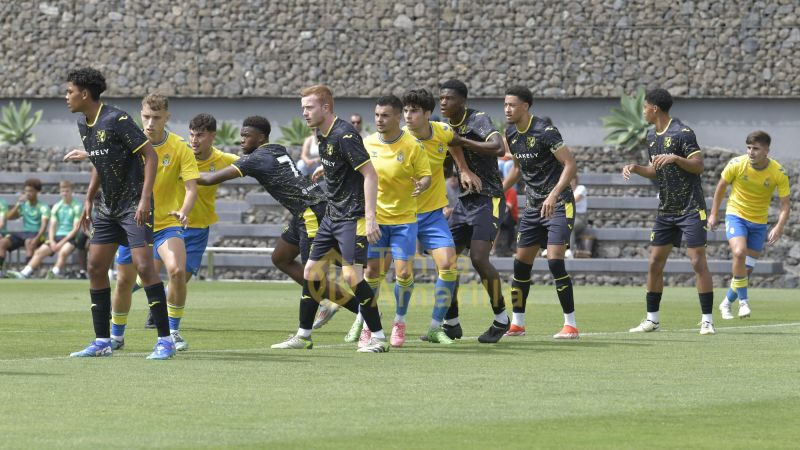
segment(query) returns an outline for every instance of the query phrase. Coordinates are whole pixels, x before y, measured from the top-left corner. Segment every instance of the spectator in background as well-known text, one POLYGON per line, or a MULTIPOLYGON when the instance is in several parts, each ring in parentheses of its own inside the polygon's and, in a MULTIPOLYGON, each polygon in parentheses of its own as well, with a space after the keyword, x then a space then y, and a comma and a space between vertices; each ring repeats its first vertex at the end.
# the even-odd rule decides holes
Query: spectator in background
POLYGON ((516 249, 516 231, 519 218, 518 197, 518 192, 515 185, 507 189, 504 194, 506 206, 505 215, 500 225, 499 235, 495 243, 495 256, 512 256, 516 249))
POLYGON ((303 144, 299 161, 297 163, 297 168, 303 175, 310 176, 316 169, 320 165, 319 148, 316 136, 316 130, 312 128, 312 133, 305 140, 303 144))
POLYGON ((38 195, 42 188, 40 179, 32 178, 25 181, 24 193, 20 197, 17 203, 7 212, 6 220, 13 220, 21 217, 23 221, 23 233, 12 233, 0 239, 0 269, 3 266, 7 251, 13 251, 24 246, 28 260, 32 257, 36 249, 44 242, 46 229, 50 215, 50 209, 38 200, 38 195))
POLYGON ((350 122, 356 129, 362 137, 366 137, 369 133, 365 132, 363 128, 363 119, 361 115, 357 113, 351 115, 350 122))
MULTIPOLYGON (((571 181, 570 185, 573 191, 575 202, 574 223, 570 246, 573 249, 577 250, 580 244, 576 245, 576 243, 580 243, 581 236, 587 225, 586 216, 588 208, 588 203, 587 190, 585 186, 580 184, 578 175, 576 175, 571 181)), ((592 249, 584 249, 588 251, 592 249)), ((569 252, 571 256, 573 252, 569 252)))

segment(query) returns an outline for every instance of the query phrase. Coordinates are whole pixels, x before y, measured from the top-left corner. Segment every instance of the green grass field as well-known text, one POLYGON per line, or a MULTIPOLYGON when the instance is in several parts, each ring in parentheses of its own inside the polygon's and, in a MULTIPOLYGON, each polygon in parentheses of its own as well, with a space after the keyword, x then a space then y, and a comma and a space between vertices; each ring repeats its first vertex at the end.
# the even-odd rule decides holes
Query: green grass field
MULTIPOLYGON (((797 291, 751 289, 752 319, 721 321, 715 308, 717 335, 698 336, 699 305, 693 289, 667 288, 662 305, 662 332, 644 335, 626 333, 644 316, 643 288, 576 287, 577 318, 583 337, 575 342, 554 341, 550 336, 560 328, 562 318, 553 287, 534 286, 528 307, 528 336, 504 339, 497 345, 478 344, 476 337, 489 325, 491 312, 476 284, 463 287, 462 321, 467 338, 450 347, 427 344, 414 338, 428 326, 431 302, 416 295, 410 309, 408 345, 385 354, 358 354, 354 345, 341 342, 353 316, 344 310, 314 335, 315 348, 310 351, 269 350, 269 346, 296 330, 298 286, 284 283, 191 282, 183 334, 192 348, 170 361, 145 361, 155 341, 154 331, 143 329, 146 302, 142 293, 135 293, 125 348, 110 358, 72 359, 66 356, 92 340, 87 282, 1 280, 0 295, 0 447, 21 448, 465 448, 797 448, 800 435, 797 419, 800 414, 800 320, 797 291)), ((393 315, 386 286, 381 306, 388 326, 393 315)), ((718 289, 716 304, 725 293, 718 289)))

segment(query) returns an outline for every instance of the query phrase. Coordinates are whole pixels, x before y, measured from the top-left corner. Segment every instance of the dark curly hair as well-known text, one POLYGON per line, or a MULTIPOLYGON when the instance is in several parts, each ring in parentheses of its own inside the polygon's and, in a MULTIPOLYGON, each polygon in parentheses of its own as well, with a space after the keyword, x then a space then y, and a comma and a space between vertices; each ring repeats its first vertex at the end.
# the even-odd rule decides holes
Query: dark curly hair
POLYGON ((213 132, 217 131, 217 123, 215 118, 210 114, 205 113, 201 113, 192 118, 189 124, 189 129, 195 131, 200 131, 213 132))
POLYGON ((251 127, 263 132, 265 136, 268 140, 271 130, 271 126, 269 120, 261 116, 251 116, 244 119, 242 127, 251 127))
POLYGON ((451 79, 446 81, 440 85, 440 89, 444 90, 445 89, 450 89, 454 91, 459 94, 465 101, 468 97, 468 89, 466 85, 462 81, 455 79, 451 79))
POLYGON ((671 108, 673 104, 673 99, 671 95, 666 89, 657 88, 647 92, 645 96, 645 101, 653 105, 658 107, 663 113, 668 113, 671 108))
POLYGON ((510 87, 506 90, 505 95, 515 96, 523 102, 528 104, 528 107, 532 106, 533 100, 533 96, 531 92, 528 88, 523 86, 518 85, 510 87))
POLYGON ((428 111, 432 112, 435 108, 435 101, 433 95, 428 90, 424 89, 410 90, 403 94, 402 101, 404 106, 415 106, 420 108, 424 111, 428 111))
POLYGON ((88 90, 95 101, 99 100, 100 96, 107 88, 106 81, 102 73, 95 69, 89 67, 70 71, 67 77, 67 81, 72 83, 79 88, 88 90))

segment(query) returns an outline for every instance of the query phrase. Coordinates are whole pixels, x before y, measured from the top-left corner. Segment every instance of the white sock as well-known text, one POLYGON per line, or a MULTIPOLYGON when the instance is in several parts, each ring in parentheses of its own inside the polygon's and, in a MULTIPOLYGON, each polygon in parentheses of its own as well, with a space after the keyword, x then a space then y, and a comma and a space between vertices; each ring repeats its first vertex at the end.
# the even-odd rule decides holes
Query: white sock
POLYGON ((308 329, 306 329, 298 328, 298 330, 296 334, 298 337, 307 338, 305 339, 310 338, 312 330, 308 329))
POLYGON ((525 325, 525 313, 518 313, 514 312, 513 314, 512 312, 512 324, 520 327, 524 327, 525 325))
POLYGON ((54 266, 51 270, 54 275, 59 275, 61 271, 57 266, 54 266))
POLYGON ((564 314, 564 324, 567 325, 577 328, 576 322, 575 319, 575 313, 573 312, 568 314, 564 314))
POLYGON ((170 335, 164 336, 159 336, 158 339, 160 340, 164 340, 169 342, 174 343, 174 340, 171 334, 170 335))
POLYGON ((405 323, 405 315, 396 315, 394 321, 396 323, 405 323))
POLYGON ((647 320, 649 320, 655 323, 659 323, 659 311, 655 311, 657 312, 647 312, 647 320))
POLYGON ((748 303, 748 299, 741 299, 741 298, 739 299, 740 307, 743 305, 747 305, 748 303))
POLYGON ((443 323, 432 318, 430 328, 432 329, 439 328, 442 324, 443 323))
POLYGON ((381 331, 373 332, 372 331, 372 336, 379 339, 384 339, 385 341, 385 335, 382 329, 381 331))
POLYGON ((177 332, 180 330, 170 329, 170 334, 172 334, 177 332))
POLYGON ((20 273, 24 276, 26 277, 30 276, 33 272, 34 269, 32 268, 28 265, 26 265, 22 270, 20 273))
POLYGON ((458 325, 460 322, 458 317, 451 319, 446 319, 444 322, 444 324, 452 326, 458 325))
POLYGON ((713 324, 713 315, 711 314, 702 314, 701 322, 708 322, 713 324))
POLYGON ((361 313, 362 312, 358 312, 356 318, 356 322, 361 323, 365 322, 364 321, 363 317, 361 313))
POLYGON ((102 343, 110 343, 111 338, 97 338, 96 337, 95 342, 102 343))
POLYGON ((731 301, 726 297, 725 297, 721 304, 721 306, 726 307, 726 308, 731 306, 731 301))
POLYGON ((509 318, 508 320, 508 316, 505 311, 504 311, 499 314, 495 314, 494 319, 496 321, 499 323, 504 324, 508 324, 509 318))
POLYGON ((120 342, 124 340, 124 338, 123 336, 119 336, 111 335, 111 339, 115 340, 120 342))

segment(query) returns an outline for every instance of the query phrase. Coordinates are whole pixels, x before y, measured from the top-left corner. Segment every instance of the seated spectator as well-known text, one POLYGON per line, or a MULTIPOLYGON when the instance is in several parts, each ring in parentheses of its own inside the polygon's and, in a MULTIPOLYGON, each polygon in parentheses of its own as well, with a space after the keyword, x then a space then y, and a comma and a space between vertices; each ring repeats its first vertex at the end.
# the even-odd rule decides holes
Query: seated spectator
POLYGON ((303 175, 310 176, 320 164, 319 150, 318 143, 316 139, 315 130, 312 130, 312 134, 307 137, 304 142, 301 151, 300 158, 297 163, 297 168, 303 175))
POLYGON ((13 251, 24 246, 26 253, 26 261, 33 257, 34 252, 44 241, 45 232, 50 214, 49 208, 38 200, 38 194, 42 188, 42 184, 39 179, 33 178, 25 181, 24 193, 20 197, 17 203, 7 212, 6 219, 13 220, 21 217, 23 221, 23 233, 11 233, 0 239, 0 269, 2 268, 8 251, 13 251))
POLYGON ((357 113, 351 115, 350 119, 350 123, 355 127, 358 132, 362 137, 366 137, 369 133, 365 132, 363 125, 363 119, 361 115, 357 113))
POLYGON ((39 268, 44 259, 54 254, 58 255, 56 263, 48 274, 48 278, 55 277, 63 277, 67 259, 72 252, 77 249, 80 251, 84 249, 88 238, 81 230, 81 214, 83 210, 83 204, 73 198, 73 184, 68 181, 61 181, 60 186, 61 200, 51 208, 49 225, 48 240, 37 249, 33 257, 20 273, 20 277, 27 278, 32 276, 35 270, 39 268))
POLYGON ((516 231, 519 218, 518 197, 518 193, 515 187, 511 187, 505 191, 505 199, 506 207, 505 214, 501 222, 498 237, 495 243, 495 256, 511 256, 515 253, 516 247, 516 231))

